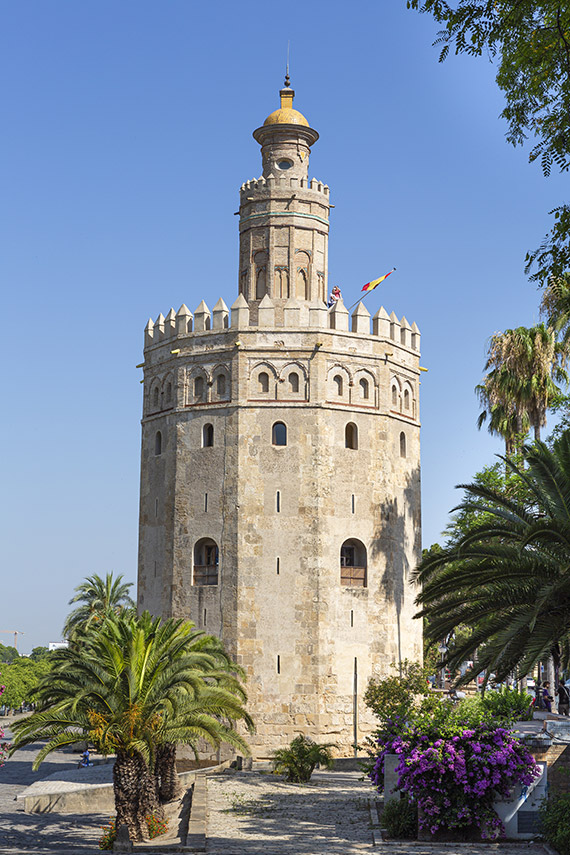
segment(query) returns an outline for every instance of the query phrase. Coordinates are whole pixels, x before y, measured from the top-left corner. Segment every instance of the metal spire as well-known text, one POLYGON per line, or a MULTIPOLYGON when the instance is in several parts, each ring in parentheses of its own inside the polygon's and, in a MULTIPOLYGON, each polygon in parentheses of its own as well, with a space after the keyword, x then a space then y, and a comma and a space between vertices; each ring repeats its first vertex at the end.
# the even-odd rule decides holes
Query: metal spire
POLYGON ((290 42, 290 41, 288 41, 287 51, 286 72, 284 84, 286 88, 290 88, 289 64, 290 42))

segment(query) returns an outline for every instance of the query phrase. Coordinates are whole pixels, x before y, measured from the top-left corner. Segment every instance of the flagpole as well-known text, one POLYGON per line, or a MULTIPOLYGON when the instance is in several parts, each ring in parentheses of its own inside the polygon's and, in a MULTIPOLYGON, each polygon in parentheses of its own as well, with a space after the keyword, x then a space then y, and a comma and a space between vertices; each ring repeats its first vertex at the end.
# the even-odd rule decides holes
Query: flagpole
POLYGON ((379 285, 383 281, 397 269, 394 267, 391 271, 380 279, 374 287, 369 290, 367 290, 365 294, 359 297, 359 299, 349 307, 348 307, 347 311, 349 311, 360 302, 379 285))

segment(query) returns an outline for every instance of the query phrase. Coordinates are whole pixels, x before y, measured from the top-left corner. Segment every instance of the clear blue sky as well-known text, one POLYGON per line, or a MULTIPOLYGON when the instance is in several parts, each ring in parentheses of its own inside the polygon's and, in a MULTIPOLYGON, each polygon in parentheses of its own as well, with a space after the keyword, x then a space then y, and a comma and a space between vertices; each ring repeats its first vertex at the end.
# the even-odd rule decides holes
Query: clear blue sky
POLYGON ((459 495, 453 490, 502 450, 499 442, 475 428, 478 406, 472 389, 481 378, 487 340, 494 331, 537 321, 538 294, 523 275, 524 252, 537 245, 549 226, 547 212, 563 198, 562 178, 545 180, 523 151, 509 148, 492 66, 486 60, 452 59, 439 66, 432 19, 406 10, 405 0, 345 3, 334 0, 284 5, 251 0, 205 4, 182 0, 50 0, 1 2, 0 73, 2 88, 0 275, 3 296, 2 351, 2 630, 22 630, 21 651, 59 639, 73 588, 87 575, 112 570, 136 581, 141 385, 142 334, 146 320, 185 302, 193 311, 203 297, 211 307, 221 295, 229 305, 237 294, 237 210, 239 184, 261 173, 259 149, 250 134, 278 104, 287 44, 291 39, 291 73, 297 105, 321 135, 311 157, 311 174, 330 185, 333 204, 330 250, 330 284, 339 283, 349 300, 365 282, 396 266, 398 272, 367 299, 372 314, 380 304, 418 324, 422 333, 422 437, 424 544, 437 540, 459 495))

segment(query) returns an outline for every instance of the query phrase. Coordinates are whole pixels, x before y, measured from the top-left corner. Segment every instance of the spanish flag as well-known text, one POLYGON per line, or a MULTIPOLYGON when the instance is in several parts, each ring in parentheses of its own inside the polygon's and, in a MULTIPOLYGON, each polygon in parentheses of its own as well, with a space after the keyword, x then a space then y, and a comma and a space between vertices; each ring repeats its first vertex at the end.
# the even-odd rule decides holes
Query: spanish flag
POLYGON ((367 283, 363 286, 361 290, 367 292, 372 290, 378 286, 382 282, 396 270, 394 267, 390 272, 377 279, 367 283))

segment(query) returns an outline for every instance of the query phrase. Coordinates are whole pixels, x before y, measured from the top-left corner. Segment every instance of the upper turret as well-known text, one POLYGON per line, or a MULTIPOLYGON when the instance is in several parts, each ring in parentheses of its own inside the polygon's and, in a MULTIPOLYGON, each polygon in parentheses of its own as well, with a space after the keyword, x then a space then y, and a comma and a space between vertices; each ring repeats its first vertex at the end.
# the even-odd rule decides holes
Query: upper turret
POLYGON ((257 307, 266 294, 276 303, 275 323, 278 327, 284 323, 283 309, 286 301, 293 298, 303 303, 324 302, 326 298, 329 212, 329 188, 321 182, 308 178, 310 148, 320 137, 301 113, 293 108, 294 93, 287 74, 284 88, 280 90, 281 107, 269 115, 262 126, 253 131, 254 138, 261 145, 263 176, 242 185, 240 197, 240 236, 239 289, 250 305, 252 323, 257 324, 257 307))
POLYGON ((286 75, 284 88, 280 90, 281 106, 267 117, 263 125, 253 132, 253 136, 262 147, 263 177, 289 175, 287 176, 307 179, 310 148, 319 137, 318 133, 310 127, 309 123, 303 114, 293 108, 294 91, 290 86, 289 74, 286 75))

